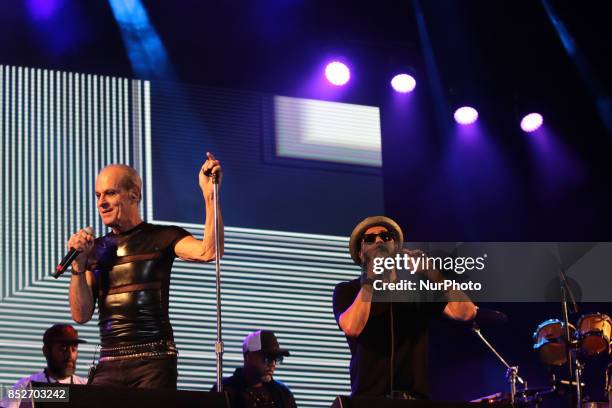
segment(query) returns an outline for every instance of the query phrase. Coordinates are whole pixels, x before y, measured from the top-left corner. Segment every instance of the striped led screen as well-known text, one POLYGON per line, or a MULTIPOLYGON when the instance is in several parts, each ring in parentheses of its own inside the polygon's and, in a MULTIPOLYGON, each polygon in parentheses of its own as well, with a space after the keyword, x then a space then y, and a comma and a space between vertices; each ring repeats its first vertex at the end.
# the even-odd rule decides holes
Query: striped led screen
MULTIPOLYGON (((153 84, 146 81, 6 66, 0 66, 0 384, 7 386, 22 377, 41 370, 46 365, 40 349, 42 334, 54 322, 71 322, 68 304, 68 274, 56 280, 48 275, 64 252, 66 239, 73 231, 91 224, 99 236, 105 233, 95 210, 94 182, 97 171, 108 163, 121 162, 134 166, 143 177, 142 217, 149 222, 179 225, 201 238, 203 224, 156 218, 153 188, 163 185, 158 180, 155 158, 162 155, 152 142, 157 135, 151 119, 153 84)), ((278 368, 276 377, 292 389, 300 406, 329 406, 335 395, 347 393, 349 389, 347 345, 333 318, 331 296, 335 283, 358 276, 358 272, 348 256, 346 236, 248 228, 228 224, 226 231, 226 252, 222 262, 223 339, 225 343, 224 374, 229 376, 242 362, 241 343, 246 333, 263 328, 275 331, 283 347, 291 349, 291 356, 278 368)), ((170 313, 179 350, 179 389, 209 390, 215 379, 215 297, 213 265, 177 261, 172 272, 170 313)), ((307 133, 302 142, 333 149, 374 152, 366 162, 377 166, 380 146, 373 141, 355 139, 355 146, 344 140, 335 147, 323 133, 307 133)), ((80 347, 77 374, 85 376, 98 341, 97 311, 91 322, 77 327, 88 343, 80 347)), ((285 113, 301 104, 298 100, 285 101, 280 111, 285 113)), ((316 116, 310 111, 307 123, 316 125, 316 116)), ((365 120, 359 112, 354 120, 365 120)))
POLYGON ((274 97, 276 137, 276 152, 278 156, 283 157, 322 161, 378 167, 382 167, 380 114, 378 107, 278 96, 274 97))

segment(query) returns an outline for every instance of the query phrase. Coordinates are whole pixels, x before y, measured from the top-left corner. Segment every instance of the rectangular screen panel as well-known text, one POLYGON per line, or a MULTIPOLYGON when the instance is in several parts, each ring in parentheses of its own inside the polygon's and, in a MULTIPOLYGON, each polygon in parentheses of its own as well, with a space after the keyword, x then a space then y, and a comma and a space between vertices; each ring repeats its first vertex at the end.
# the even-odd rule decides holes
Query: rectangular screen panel
POLYGON ((382 167, 380 117, 379 108, 375 107, 317 100, 275 96, 276 154, 281 157, 323 161, 377 167, 382 167))

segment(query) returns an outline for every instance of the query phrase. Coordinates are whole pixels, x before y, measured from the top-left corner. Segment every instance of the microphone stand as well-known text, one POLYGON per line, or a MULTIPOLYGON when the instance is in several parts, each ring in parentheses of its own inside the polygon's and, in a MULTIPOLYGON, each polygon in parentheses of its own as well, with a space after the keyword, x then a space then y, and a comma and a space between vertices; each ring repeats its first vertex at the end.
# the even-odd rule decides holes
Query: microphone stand
POLYGON ((214 204, 214 227, 215 249, 215 261, 216 283, 216 330, 217 334, 215 346, 216 360, 216 382, 217 392, 222 392, 223 358, 223 354, 224 348, 222 338, 221 315, 221 292, 220 261, 221 253, 220 255, 221 242, 219 220, 219 175, 215 173, 211 175, 214 188, 213 200, 214 204))

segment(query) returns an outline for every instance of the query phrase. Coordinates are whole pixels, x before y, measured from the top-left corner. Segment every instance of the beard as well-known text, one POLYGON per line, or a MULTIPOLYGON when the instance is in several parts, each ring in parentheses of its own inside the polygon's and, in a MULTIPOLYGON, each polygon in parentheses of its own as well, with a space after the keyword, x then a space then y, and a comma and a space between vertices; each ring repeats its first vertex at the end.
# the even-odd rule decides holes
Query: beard
POLYGON ((49 370, 52 374, 57 376, 61 378, 65 378, 70 376, 74 374, 76 367, 76 361, 72 360, 65 361, 59 362, 48 359, 47 364, 49 370), (68 363, 72 363, 71 365, 68 363))
POLYGON ((387 256, 391 255, 393 251, 384 243, 382 243, 376 247, 376 255, 387 256))
POLYGON ((363 254, 363 260, 361 264, 362 269, 367 270, 370 263, 376 258, 386 258, 395 256, 396 250, 395 244, 386 242, 384 243, 378 243, 377 245, 366 248, 363 254))
POLYGON ((393 253, 395 252, 394 247, 391 247, 391 249, 387 243, 380 243, 373 247, 369 250, 367 255, 369 260, 370 259, 382 257, 390 257, 395 254, 393 253))
POLYGON ((270 374, 268 367, 264 368, 260 371, 260 378, 263 383, 267 383, 271 381, 273 377, 274 371, 275 370, 270 370, 271 372, 270 374))

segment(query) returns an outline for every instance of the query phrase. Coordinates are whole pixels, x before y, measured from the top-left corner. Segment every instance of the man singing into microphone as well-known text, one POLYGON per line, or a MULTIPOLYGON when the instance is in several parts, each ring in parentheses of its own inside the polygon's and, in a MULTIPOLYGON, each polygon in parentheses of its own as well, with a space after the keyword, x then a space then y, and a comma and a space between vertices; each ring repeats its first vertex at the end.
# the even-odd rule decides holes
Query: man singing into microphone
MULTIPOLYGON (((142 181, 134 168, 116 163, 102 169, 96 179, 97 209, 104 224, 111 229, 110 233, 94 240, 93 236, 82 230, 71 236, 67 246, 81 252, 72 265, 72 275, 69 294, 72 317, 78 323, 84 324, 91 319, 97 300, 99 309, 99 328, 101 340, 100 358, 92 383, 96 385, 111 385, 146 388, 176 388, 177 376, 177 352, 168 313, 170 272, 175 257, 194 262, 209 262, 215 259, 213 177, 221 178, 221 166, 211 153, 207 153, 207 158, 199 174, 199 185, 202 191, 206 210, 206 221, 203 241, 198 240, 182 228, 149 224, 140 219, 138 206, 141 199, 142 181)), ((223 244, 223 225, 219 214, 221 241, 223 244)))
MULTIPOLYGON (((350 254, 355 263, 362 266, 362 277, 346 282, 339 283, 335 288, 333 298, 334 313, 340 329, 344 332, 351 352, 350 372, 352 396, 385 397, 408 399, 428 399, 429 389, 427 375, 428 326, 431 319, 442 314, 456 320, 470 320, 476 316, 476 307, 464 293, 446 293, 434 301, 373 301, 373 283, 378 279, 394 283, 399 279, 396 270, 384 275, 376 275, 373 270, 373 261, 375 257, 384 258, 392 257, 402 250, 403 234, 398 224, 386 216, 367 217, 353 229, 349 243, 350 254)), ((439 279, 438 271, 420 270, 419 274, 426 278, 439 279)))

